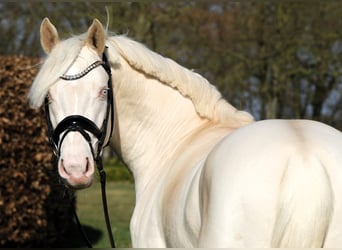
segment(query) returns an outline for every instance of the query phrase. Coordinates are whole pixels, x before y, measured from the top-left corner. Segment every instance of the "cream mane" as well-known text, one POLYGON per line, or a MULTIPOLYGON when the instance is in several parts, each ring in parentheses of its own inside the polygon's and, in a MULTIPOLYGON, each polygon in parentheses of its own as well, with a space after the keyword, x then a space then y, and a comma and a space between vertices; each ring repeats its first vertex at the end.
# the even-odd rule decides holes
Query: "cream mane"
POLYGON ((239 111, 231 105, 225 100, 223 98, 219 91, 204 78, 198 74, 181 66, 171 59, 163 57, 160 55, 150 50, 143 45, 124 36, 115 36, 107 38, 107 46, 109 46, 109 58, 111 51, 118 51, 123 58, 134 68, 147 74, 157 79, 163 83, 177 89, 182 95, 191 99, 199 115, 213 121, 217 121, 231 126, 236 127, 253 122, 253 117, 249 114, 247 112, 239 111))
POLYGON ((28 96, 31 105, 35 108, 37 108, 41 106, 48 91, 51 86, 58 80, 61 75, 65 73, 68 69, 74 62, 79 54, 81 49, 84 44, 85 34, 73 37, 63 41, 57 44, 55 48, 51 51, 50 55, 46 58, 32 85, 28 94, 28 96))
MULTIPOLYGON (((222 96, 216 88, 200 75, 181 66, 171 59, 163 57, 156 53, 148 49, 143 45, 126 37, 126 35, 107 37, 108 55, 109 59, 113 64, 118 57, 118 53, 126 60, 131 67, 159 80, 163 83, 168 85, 176 89, 184 96, 188 98, 192 101, 197 112, 202 117, 234 127, 238 127, 253 122, 253 117, 246 112, 239 111, 227 102, 222 96)), ((34 81, 29 93, 29 97, 31 104, 35 107, 39 107, 42 103, 50 86, 55 83, 59 76, 66 72, 75 60, 84 44, 85 34, 73 37, 61 42, 55 47, 47 58, 36 78, 34 81)))

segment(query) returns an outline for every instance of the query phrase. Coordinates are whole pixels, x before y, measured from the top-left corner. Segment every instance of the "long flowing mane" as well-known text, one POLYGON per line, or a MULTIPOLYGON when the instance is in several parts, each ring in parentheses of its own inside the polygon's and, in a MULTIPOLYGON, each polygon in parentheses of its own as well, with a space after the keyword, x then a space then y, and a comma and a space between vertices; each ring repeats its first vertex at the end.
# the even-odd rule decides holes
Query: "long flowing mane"
MULTIPOLYGON (((177 90, 184 96, 188 98, 192 101, 197 112, 202 117, 234 127, 238 127, 253 122, 253 117, 246 112, 239 111, 227 102, 216 88, 200 75, 181 66, 171 59, 163 57, 147 48, 143 45, 123 35, 107 37, 108 52, 111 63, 115 63, 119 55, 123 57, 133 69, 138 70, 177 90)), ((58 79, 62 74, 66 72, 76 59, 84 43, 86 33, 81 35, 72 37, 57 44, 50 54, 46 59, 33 83, 28 96, 32 106, 39 107, 42 103, 49 89, 58 79)))
POLYGON ((198 114, 202 117, 234 127, 238 127, 253 122, 253 118, 248 112, 239 111, 227 102, 216 88, 208 82, 205 78, 198 74, 181 66, 173 60, 162 56, 150 50, 140 43, 130 39, 123 35, 118 36, 112 36, 107 39, 107 44, 109 47, 109 58, 111 52, 116 51, 126 60, 131 67, 144 73, 162 82, 162 83, 177 89, 182 95, 191 99, 198 114))

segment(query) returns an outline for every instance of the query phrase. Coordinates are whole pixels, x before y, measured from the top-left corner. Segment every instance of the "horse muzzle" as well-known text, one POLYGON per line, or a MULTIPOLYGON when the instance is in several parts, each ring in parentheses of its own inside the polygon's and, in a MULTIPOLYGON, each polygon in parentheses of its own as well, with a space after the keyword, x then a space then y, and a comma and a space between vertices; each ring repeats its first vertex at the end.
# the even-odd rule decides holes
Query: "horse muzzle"
POLYGON ((60 176, 63 180, 67 186, 73 189, 80 189, 89 187, 92 184, 95 166, 92 152, 91 151, 81 134, 77 132, 69 132, 67 136, 65 137, 64 142, 60 148, 58 163, 58 171, 60 176))

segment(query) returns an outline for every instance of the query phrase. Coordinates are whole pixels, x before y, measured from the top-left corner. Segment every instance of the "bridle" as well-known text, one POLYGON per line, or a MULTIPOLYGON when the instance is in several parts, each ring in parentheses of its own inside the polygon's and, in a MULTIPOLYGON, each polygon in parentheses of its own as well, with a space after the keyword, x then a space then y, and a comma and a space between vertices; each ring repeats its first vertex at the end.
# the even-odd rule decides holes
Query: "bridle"
POLYGON ((66 116, 60 123, 59 122, 54 130, 53 128, 49 111, 49 99, 47 96, 45 99, 46 121, 47 120, 49 141, 54 153, 57 158, 59 158, 61 146, 66 136, 70 132, 78 132, 85 138, 88 143, 95 160, 101 157, 103 148, 107 146, 111 138, 114 124, 114 116, 113 91, 110 66, 106 55, 103 52, 102 61, 96 61, 89 66, 83 71, 75 75, 66 75, 64 74, 59 78, 67 81, 80 79, 91 71, 99 66, 103 67, 107 73, 109 78, 107 84, 108 89, 107 98, 106 113, 101 128, 98 128, 94 122, 83 116, 77 115, 66 116), (95 151, 91 143, 91 139, 88 133, 89 132, 94 135, 98 141, 97 142, 97 149, 95 151), (109 136, 106 141, 107 133, 107 128, 109 119, 111 120, 110 125, 111 127, 109 136), (64 133, 61 139, 59 139, 62 133, 64 133))
MULTIPOLYGON (((105 219, 111 245, 112 248, 115 248, 115 244, 110 224, 105 190, 106 174, 103 167, 102 158, 103 148, 108 145, 114 128, 114 104, 112 80, 111 70, 109 62, 105 52, 102 55, 102 61, 96 61, 90 65, 83 71, 75 75, 68 75, 64 74, 59 78, 67 81, 80 79, 91 71, 99 66, 103 67, 107 73, 109 78, 107 84, 108 89, 107 94, 107 101, 105 117, 100 129, 92 120, 80 115, 72 115, 65 117, 62 121, 58 123, 55 129, 53 128, 50 116, 49 107, 49 99, 46 95, 45 102, 45 109, 49 142, 56 158, 59 159, 60 155, 61 146, 66 136, 70 132, 79 132, 85 139, 88 143, 99 172, 101 185, 103 207, 105 219), (97 141, 97 146, 94 150, 89 133, 93 134, 97 141), (110 126, 110 132, 107 136, 107 130, 109 124, 110 126)), ((75 211, 74 212, 76 221, 84 237, 88 247, 92 247, 90 242, 85 234, 75 211)))

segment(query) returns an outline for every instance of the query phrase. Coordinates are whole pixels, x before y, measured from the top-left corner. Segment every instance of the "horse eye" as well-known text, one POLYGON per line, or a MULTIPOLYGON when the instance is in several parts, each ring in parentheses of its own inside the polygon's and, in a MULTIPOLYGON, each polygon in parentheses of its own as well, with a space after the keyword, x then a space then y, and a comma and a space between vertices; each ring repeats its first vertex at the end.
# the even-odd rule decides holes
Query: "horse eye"
POLYGON ((100 93, 100 97, 103 98, 107 97, 108 93, 108 88, 105 88, 101 89, 100 93))

